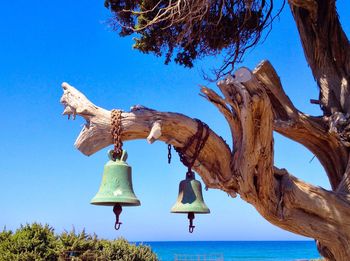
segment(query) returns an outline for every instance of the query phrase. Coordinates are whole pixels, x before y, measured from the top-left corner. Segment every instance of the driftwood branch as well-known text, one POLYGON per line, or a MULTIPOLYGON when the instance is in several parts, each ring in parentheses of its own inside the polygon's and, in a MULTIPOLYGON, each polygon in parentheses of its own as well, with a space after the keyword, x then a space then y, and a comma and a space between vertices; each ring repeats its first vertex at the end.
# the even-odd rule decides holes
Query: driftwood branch
MULTIPOLYGON (((195 134, 197 127, 196 121, 186 116, 176 113, 160 112, 146 108, 142 106, 134 106, 130 112, 122 112, 122 140, 147 139, 150 143, 157 139, 177 147, 183 147, 189 137, 195 134)), ((73 87, 66 83, 62 83, 62 87, 64 91, 61 102, 65 107, 63 115, 78 115, 84 118, 86 122, 75 143, 76 148, 86 155, 91 155, 99 150, 112 144, 111 125, 111 112, 95 105, 88 100, 83 94, 73 87)), ((232 179, 230 168, 230 161, 231 153, 229 148, 223 139, 211 130, 207 141, 199 156, 194 168, 201 176, 207 187, 223 189, 234 197, 236 185, 232 179)), ((186 155, 187 157, 191 157, 195 149, 191 147, 186 155)))

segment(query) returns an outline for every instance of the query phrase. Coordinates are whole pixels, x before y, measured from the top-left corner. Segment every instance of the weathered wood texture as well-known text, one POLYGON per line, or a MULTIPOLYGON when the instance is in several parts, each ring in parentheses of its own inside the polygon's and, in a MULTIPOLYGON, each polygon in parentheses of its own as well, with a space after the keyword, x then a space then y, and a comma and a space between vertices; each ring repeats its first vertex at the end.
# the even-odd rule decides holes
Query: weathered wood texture
MULTIPOLYGON (((193 119, 178 113, 160 112, 141 106, 133 106, 131 112, 122 112, 122 140, 147 139, 150 143, 157 139, 167 143, 178 147, 182 147, 190 136, 194 135, 197 129, 197 123, 193 119)), ((85 155, 90 155, 107 146, 112 144, 111 125, 111 112, 106 110, 91 103, 83 94, 67 83, 62 84, 64 92, 60 102, 65 106, 64 115, 80 115, 87 121, 75 142, 75 146, 85 155)), ((235 197, 235 190, 226 185, 233 183, 230 166, 231 151, 223 139, 210 130, 210 134, 205 147, 202 151, 194 165, 194 169, 198 172, 209 187, 222 189, 235 197)), ((190 148, 188 155, 189 158, 193 155, 194 149, 190 148)), ((237 187, 233 184, 232 187, 237 187)))
MULTIPOLYGON (((350 43, 342 28, 336 9, 336 1, 332 0, 288 0, 300 37, 306 59, 319 88, 319 103, 324 115, 323 119, 330 136, 334 140, 343 143, 337 147, 335 142, 328 146, 319 146, 330 153, 323 151, 322 154, 326 157, 319 158, 325 168, 333 189, 339 194, 347 195, 350 191, 348 153, 350 142, 350 98, 350 43), (335 159, 339 157, 338 161, 335 159)), ((335 260, 335 254, 320 242, 317 242, 318 247, 321 254, 331 260, 335 260)), ((343 255, 339 255, 336 260, 350 260, 350 256, 343 255)), ((328 135, 320 135, 319 142, 323 144, 328 135)))
MULTIPOLYGON (((202 95, 217 107, 225 117, 230 127, 234 143, 232 151, 224 140, 211 130, 208 140, 197 160, 195 169, 202 178, 207 187, 220 189, 234 196, 238 193, 243 199, 254 206, 265 219, 282 228, 304 236, 315 238, 320 246, 320 251, 331 260, 349 260, 350 254, 350 210, 348 190, 349 180, 348 152, 346 146, 334 135, 329 131, 328 117, 312 117, 297 110, 283 90, 276 72, 268 61, 264 61, 252 72, 246 68, 239 69, 234 77, 229 77, 219 82, 218 86, 223 96, 206 87, 201 88, 202 95), (304 145, 312 151, 324 167, 335 192, 326 190, 306 183, 289 174, 286 170, 273 167, 273 130, 304 145)), ((157 139, 178 147, 184 146, 186 140, 196 132, 197 124, 195 120, 181 114, 155 111, 141 106, 135 106, 128 112, 122 113, 122 140, 146 139, 151 143, 157 139)), ((61 101, 65 107, 64 115, 80 115, 87 121, 75 144, 82 153, 89 155, 113 143, 110 131, 111 112, 92 104, 82 93, 66 83, 62 83, 64 91, 61 101)), ((192 157, 194 147, 185 156, 192 157)))
POLYGON ((318 84, 320 91, 320 97, 321 106, 326 115, 330 115, 335 112, 350 113, 350 44, 348 39, 341 26, 338 15, 336 11, 336 1, 332 0, 289 0, 290 7, 295 20, 303 47, 306 59, 318 84))

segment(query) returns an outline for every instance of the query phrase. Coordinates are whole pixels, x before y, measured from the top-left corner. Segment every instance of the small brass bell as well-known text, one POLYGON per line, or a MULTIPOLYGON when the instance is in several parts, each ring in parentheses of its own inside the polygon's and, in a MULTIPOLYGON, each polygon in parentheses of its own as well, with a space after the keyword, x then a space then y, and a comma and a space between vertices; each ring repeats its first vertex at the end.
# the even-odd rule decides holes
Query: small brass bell
POLYGON ((189 170, 186 174, 186 179, 181 181, 179 185, 179 192, 177 200, 173 207, 171 209, 171 213, 187 213, 189 221, 189 232, 192 233, 195 227, 193 224, 193 221, 195 214, 205 214, 210 213, 209 209, 206 205, 203 199, 201 183, 195 179, 195 173, 189 170))
POLYGON ((114 206, 113 211, 116 216, 115 229, 117 230, 120 228, 121 222, 119 222, 119 216, 122 211, 122 206, 139 206, 140 202, 134 193, 132 185, 131 167, 126 163, 127 156, 127 152, 123 149, 121 156, 114 158, 114 153, 111 149, 108 154, 110 160, 105 164, 104 169, 102 180, 99 190, 95 196, 90 203, 96 205, 110 206, 114 206))

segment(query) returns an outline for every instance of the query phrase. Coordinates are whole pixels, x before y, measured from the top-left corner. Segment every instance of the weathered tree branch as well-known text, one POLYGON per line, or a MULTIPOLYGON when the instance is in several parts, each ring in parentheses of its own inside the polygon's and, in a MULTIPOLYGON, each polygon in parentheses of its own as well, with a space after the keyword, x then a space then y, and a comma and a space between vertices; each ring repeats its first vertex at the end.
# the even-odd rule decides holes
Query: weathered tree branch
POLYGON ((348 248, 350 231, 350 222, 348 222, 350 215, 350 198, 348 194, 341 197, 336 193, 322 189, 303 182, 292 176, 285 170, 275 169, 276 183, 279 183, 280 188, 278 193, 281 199, 278 205, 281 209, 278 216, 273 214, 273 204, 264 205, 258 210, 266 219, 284 229, 309 237, 315 238, 318 242, 320 252, 330 260, 348 260, 350 249, 348 248))
MULTIPOLYGON (((349 156, 348 150, 339 139, 337 135, 328 130, 328 117, 314 117, 301 112, 295 107, 284 91, 277 73, 268 61, 262 61, 252 73, 247 69, 243 67, 236 72, 236 81, 248 86, 252 90, 256 86, 260 86, 266 91, 272 106, 274 117, 273 127, 275 131, 305 146, 318 158, 325 169, 333 189, 338 187, 343 177, 349 156)), ((202 87, 202 91, 205 95, 220 111, 225 117, 229 124, 231 129, 231 133, 237 136, 241 131, 242 126, 239 123, 239 114, 235 112, 240 110, 238 105, 242 99, 236 91, 232 92, 223 81, 217 84, 226 99, 221 98, 218 94, 208 88, 202 87), (236 102, 231 101, 236 99, 236 102)), ((235 143, 235 147, 240 146, 239 142, 241 141, 241 137, 233 137, 235 143)))
POLYGON ((333 189, 337 188, 343 177, 349 156, 348 150, 339 139, 337 135, 329 131, 328 122, 328 117, 314 117, 301 112, 294 106, 289 98, 285 93, 283 89, 279 78, 276 72, 272 66, 268 61, 262 61, 253 72, 254 76, 258 79, 261 85, 266 91, 272 104, 274 115, 274 130, 283 135, 307 147, 319 160, 325 169, 333 189))
MULTIPOLYGON (((149 143, 157 139, 177 147, 183 147, 189 137, 195 134, 197 127, 196 121, 181 114, 176 113, 160 112, 146 108, 142 106, 134 106, 130 112, 122 112, 122 140, 146 139, 148 137, 149 143)), ((60 102, 65 106, 64 115, 78 115, 83 117, 87 121, 76 141, 75 145, 80 151, 86 155, 90 155, 107 146, 112 144, 111 127, 111 112, 106 110, 91 103, 83 94, 67 83, 63 83, 62 86, 64 92, 60 102)), ((206 144, 194 165, 195 171, 199 173, 206 185, 211 188, 217 188, 222 189, 235 197, 236 185, 230 171, 230 163, 231 153, 229 148, 223 139, 210 130, 210 134, 206 144)), ((191 147, 186 155, 187 157, 191 157, 195 149, 191 147)))
MULTIPOLYGON (((231 107, 231 113, 230 124, 232 132, 234 145, 231 163, 232 172, 237 180, 238 185, 238 192, 242 198, 248 201, 258 197, 258 195, 266 195, 273 191, 273 187, 271 182, 273 179, 273 151, 272 128, 272 112, 270 102, 264 90, 260 89, 254 89, 254 85, 244 85, 236 79, 229 77, 227 79, 219 82, 218 85, 225 97, 225 102, 231 107), (260 186, 263 182, 265 186, 260 186), (250 86, 249 90, 246 86, 250 86)), ((214 97, 219 96, 202 88, 202 92, 207 95, 208 100, 212 101, 214 97)), ((216 97, 214 104, 218 105, 216 97)))

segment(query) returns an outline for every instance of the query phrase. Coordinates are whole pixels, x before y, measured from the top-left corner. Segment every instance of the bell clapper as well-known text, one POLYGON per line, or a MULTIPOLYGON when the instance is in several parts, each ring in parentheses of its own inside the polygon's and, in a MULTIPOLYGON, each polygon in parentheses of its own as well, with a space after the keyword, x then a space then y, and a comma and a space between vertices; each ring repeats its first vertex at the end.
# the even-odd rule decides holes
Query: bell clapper
POLYGON ((195 226, 193 224, 193 219, 195 218, 195 214, 193 212, 189 212, 188 214, 189 224, 189 233, 193 233, 195 226))
POLYGON ((115 230, 119 230, 120 229, 120 225, 123 223, 119 222, 119 217, 122 211, 122 206, 119 204, 115 204, 113 208, 113 211, 116 217, 115 227, 114 225, 115 230))

